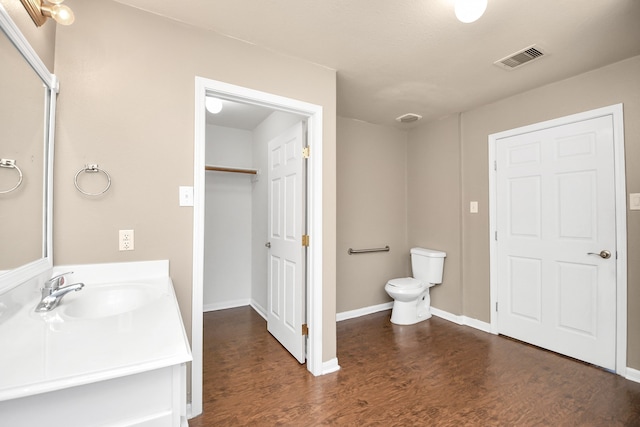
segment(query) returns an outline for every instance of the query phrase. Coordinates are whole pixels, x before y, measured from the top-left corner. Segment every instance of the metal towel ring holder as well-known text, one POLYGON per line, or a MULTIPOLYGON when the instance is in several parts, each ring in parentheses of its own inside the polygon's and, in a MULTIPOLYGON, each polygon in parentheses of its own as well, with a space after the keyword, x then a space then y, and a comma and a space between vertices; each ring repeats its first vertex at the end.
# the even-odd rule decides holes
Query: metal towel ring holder
POLYGON ((111 185, 111 178, 107 171, 99 168, 97 164, 87 164, 75 174, 74 180, 74 184, 77 190, 86 195, 91 196, 98 196, 103 194, 108 191, 111 185), (92 193, 85 191, 80 187, 78 183, 78 179, 79 175, 84 172, 85 173, 97 173, 102 172, 106 176, 107 180, 107 184, 105 188, 101 191, 96 193, 92 193))
POLYGON ((0 167, 4 168, 13 169, 17 171, 19 176, 17 184, 11 188, 6 190, 0 190, 0 194, 4 194, 9 193, 15 190, 22 184, 23 180, 23 174, 21 170, 18 166, 13 159, 0 159, 0 167))

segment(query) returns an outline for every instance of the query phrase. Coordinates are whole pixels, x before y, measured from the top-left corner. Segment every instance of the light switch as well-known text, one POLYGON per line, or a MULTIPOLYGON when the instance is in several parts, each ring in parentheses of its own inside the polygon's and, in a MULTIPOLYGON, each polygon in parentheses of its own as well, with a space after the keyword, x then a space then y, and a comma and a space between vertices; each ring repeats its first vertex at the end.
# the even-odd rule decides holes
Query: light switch
POLYGON ((478 202, 476 201, 470 201, 470 205, 469 212, 472 213, 478 213, 478 202))
POLYGON ((191 186, 180 186, 179 189, 179 205, 182 206, 193 206, 193 187, 191 186))
POLYGON ((640 210, 640 193, 631 193, 630 196, 629 210, 640 210))

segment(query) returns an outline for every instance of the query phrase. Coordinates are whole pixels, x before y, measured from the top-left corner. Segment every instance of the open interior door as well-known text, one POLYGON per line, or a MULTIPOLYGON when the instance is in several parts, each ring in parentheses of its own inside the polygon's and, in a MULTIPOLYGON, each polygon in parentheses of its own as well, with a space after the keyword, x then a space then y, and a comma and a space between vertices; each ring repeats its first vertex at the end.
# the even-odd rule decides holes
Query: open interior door
POLYGON ((302 330, 305 317, 305 248, 303 244, 305 189, 303 148, 304 136, 304 123, 300 122, 268 143, 268 235, 269 241, 267 323, 268 331, 301 363, 305 362, 305 349, 306 337, 302 330))

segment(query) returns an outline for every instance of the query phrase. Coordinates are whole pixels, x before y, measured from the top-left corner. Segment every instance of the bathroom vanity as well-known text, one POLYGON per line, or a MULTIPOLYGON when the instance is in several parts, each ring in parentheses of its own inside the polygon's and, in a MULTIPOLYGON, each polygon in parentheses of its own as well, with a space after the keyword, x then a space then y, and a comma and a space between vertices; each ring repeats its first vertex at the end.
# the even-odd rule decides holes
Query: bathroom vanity
POLYGON ((28 283, 0 296, 0 424, 10 426, 62 426, 67 427, 114 426, 187 426, 186 413, 186 363, 192 360, 189 347, 166 261, 55 267, 53 275, 73 270, 68 282, 82 282, 86 285, 81 291, 68 294, 54 310, 37 314, 34 309, 40 299, 39 287, 34 283, 28 283))

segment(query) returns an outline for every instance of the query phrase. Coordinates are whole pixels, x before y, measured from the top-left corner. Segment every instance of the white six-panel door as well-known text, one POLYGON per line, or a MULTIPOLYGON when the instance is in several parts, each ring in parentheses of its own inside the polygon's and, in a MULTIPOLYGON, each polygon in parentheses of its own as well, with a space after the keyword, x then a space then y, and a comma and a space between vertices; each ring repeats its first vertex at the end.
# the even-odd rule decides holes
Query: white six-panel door
POLYGON ((496 151, 498 319, 499 333, 613 370, 616 366, 616 249, 613 125, 611 115, 503 138, 496 140, 496 151))
POLYGON ((304 186, 302 147, 303 149, 303 124, 299 123, 270 142, 268 148, 268 235, 269 241, 267 323, 268 331, 302 364, 305 360, 305 337, 302 332, 305 313, 305 279, 304 249, 302 245, 303 223, 304 186))

